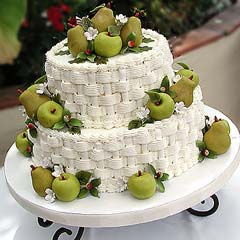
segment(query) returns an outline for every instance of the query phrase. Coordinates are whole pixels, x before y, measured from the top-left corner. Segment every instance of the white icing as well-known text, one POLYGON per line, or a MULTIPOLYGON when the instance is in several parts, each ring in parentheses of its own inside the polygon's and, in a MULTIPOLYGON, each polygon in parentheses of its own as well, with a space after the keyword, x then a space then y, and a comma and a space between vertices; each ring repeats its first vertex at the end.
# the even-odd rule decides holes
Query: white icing
MULTIPOLYGON (((147 44, 147 45, 152 47, 152 50, 136 54, 130 53, 109 58, 107 64, 102 64, 98 65, 94 63, 86 62, 78 64, 70 64, 68 60, 73 60, 72 55, 61 55, 63 56, 54 55, 61 49, 68 49, 63 45, 67 42, 64 40, 52 48, 46 55, 47 59, 45 67, 47 76, 49 89, 54 92, 57 90, 60 94, 65 103, 65 107, 69 109, 73 116, 83 121, 85 128, 103 128, 110 129, 114 127, 126 126, 136 116, 136 112, 147 103, 144 91, 159 87, 164 76, 167 74, 170 80, 174 75, 172 68, 173 59, 167 41, 165 37, 151 30, 142 30, 145 37, 151 38, 155 41, 147 44)), ((146 44, 142 43, 143 47, 146 44)))

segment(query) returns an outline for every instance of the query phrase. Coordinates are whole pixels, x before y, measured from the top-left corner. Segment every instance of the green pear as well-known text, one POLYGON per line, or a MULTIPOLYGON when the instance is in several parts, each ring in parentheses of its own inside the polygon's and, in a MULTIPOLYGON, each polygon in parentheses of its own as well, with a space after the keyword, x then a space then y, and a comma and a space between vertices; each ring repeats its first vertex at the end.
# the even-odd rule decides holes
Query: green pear
POLYGON ((27 135, 27 131, 25 131, 17 135, 15 143, 17 148, 24 156, 29 157, 30 157, 31 149, 31 145, 28 139, 27 135))
POLYGON ((108 26, 115 25, 115 18, 113 14, 113 12, 110 8, 104 7, 102 8, 100 8, 91 20, 94 26, 98 31, 100 34, 100 32, 104 32, 108 31, 108 26))
POLYGON ((176 93, 176 97, 175 95, 174 100, 176 102, 184 102, 185 106, 188 107, 192 104, 193 100, 193 92, 195 87, 195 83, 192 79, 182 76, 182 77, 180 80, 170 87, 170 91, 172 91, 176 93))
POLYGON ((128 188, 128 189, 133 196, 138 199, 143 200, 141 199, 146 199, 152 197, 156 191, 156 182, 154 178, 150 173, 138 171, 139 172, 135 174, 130 177, 127 184, 128 188))
POLYGON ((94 46, 96 54, 100 55, 98 56, 108 57, 112 57, 116 55, 121 51, 122 45, 122 41, 120 37, 121 36, 109 36, 107 32, 102 32, 96 36, 94 43, 94 46))
POLYGON ((57 103, 53 101, 50 101, 46 102, 40 106, 37 112, 37 117, 39 122, 43 127, 47 128, 51 128, 55 125, 54 124, 61 121, 63 117, 63 107, 57 103))
POLYGON ((72 201, 77 198, 78 195, 80 191, 80 184, 76 176, 72 174, 68 173, 63 173, 53 181, 52 188, 52 189, 55 193, 58 200, 65 202, 69 202, 72 201))
POLYGON ((159 93, 151 91, 148 91, 147 93, 150 97, 150 98, 147 103, 147 107, 150 111, 150 113, 149 114, 152 119, 156 120, 160 120, 168 118, 173 114, 174 110, 175 104, 173 100, 168 94, 164 93, 159 93))
POLYGON ((129 18, 127 23, 122 27, 120 35, 123 43, 123 46, 127 46, 128 45, 128 41, 127 39, 129 35, 133 32, 135 33, 136 37, 135 41, 135 45, 136 47, 139 46, 142 42, 142 33, 141 22, 139 18, 133 16, 129 18))
POLYGON ((54 178, 52 175, 51 171, 47 169, 40 166, 38 167, 31 166, 32 170, 31 172, 32 184, 34 189, 37 194, 43 197, 46 195, 45 190, 48 188, 52 189, 52 185, 54 178))
POLYGON ((222 154, 226 152, 229 148, 231 144, 231 140, 228 129, 227 130, 226 123, 223 121, 216 121, 218 122, 214 122, 210 128, 205 134, 203 140, 206 145, 207 149, 208 149, 216 153, 217 154, 222 154))
POLYGON ((230 133, 231 129, 230 130, 230 126, 227 120, 223 119, 218 120, 221 121, 225 124, 226 130, 227 128, 228 133, 230 133))
POLYGON ((38 111, 39 106, 48 101, 50 101, 50 98, 47 96, 43 94, 37 94, 36 92, 38 85, 39 84, 34 84, 27 89, 19 96, 19 100, 20 102, 24 107, 26 111, 26 114, 31 118, 35 115, 37 114, 37 109, 38 111))
POLYGON ((84 30, 81 25, 77 25, 77 26, 68 30, 67 34, 68 46, 69 50, 74 58, 75 57, 78 55, 78 53, 83 52, 86 50, 88 46, 88 42, 85 36, 84 35, 84 30))
POLYGON ((183 76, 188 78, 192 76, 192 80, 195 84, 195 88, 199 83, 199 77, 197 73, 195 71, 187 69, 180 69, 177 73, 178 75, 183 76))

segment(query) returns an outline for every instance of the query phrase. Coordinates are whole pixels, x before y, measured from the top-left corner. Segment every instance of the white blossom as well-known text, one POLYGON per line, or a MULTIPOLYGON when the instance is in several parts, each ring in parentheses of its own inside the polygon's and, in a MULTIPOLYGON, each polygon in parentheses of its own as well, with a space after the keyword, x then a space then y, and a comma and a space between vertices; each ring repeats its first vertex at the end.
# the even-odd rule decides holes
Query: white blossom
POLYGON ((61 165, 55 165, 54 168, 54 172, 53 170, 52 175, 55 177, 59 177, 63 172, 64 174, 63 166, 61 165))
POLYGON ((175 111, 177 114, 182 113, 185 111, 186 111, 187 107, 186 109, 184 102, 178 102, 180 103, 176 102, 175 105, 175 111))
POLYGON ((142 120, 142 119, 147 118, 149 113, 150 113, 150 110, 147 108, 142 107, 139 112, 136 113, 136 115, 138 118, 142 120))
POLYGON ((47 188, 45 191, 46 194, 45 199, 47 201, 51 203, 53 203, 54 202, 56 198, 55 194, 51 189, 47 188))
POLYGON ((120 14, 118 15, 116 15, 116 20, 120 22, 121 24, 125 24, 128 20, 128 17, 124 16, 126 15, 120 14))
POLYGON ((172 78, 172 81, 175 82, 179 81, 182 77, 178 74, 176 75, 172 78))
POLYGON ((36 93, 41 95, 44 94, 50 97, 51 95, 51 94, 48 89, 47 86, 49 85, 45 82, 43 83, 38 84, 37 91, 36 89, 36 93))
POLYGON ((45 157, 42 161, 42 166, 46 168, 49 167, 51 168, 53 165, 51 161, 51 158, 49 157, 45 157))
POLYGON ((84 34, 84 35, 87 39, 89 41, 94 40, 96 37, 98 33, 98 30, 93 28, 94 27, 89 27, 88 29, 84 34))
POLYGON ((81 18, 77 16, 76 17, 76 21, 77 25, 81 25, 82 21, 82 18, 81 18))
POLYGON ((43 11, 41 14, 42 19, 43 18, 47 18, 47 11, 43 11))

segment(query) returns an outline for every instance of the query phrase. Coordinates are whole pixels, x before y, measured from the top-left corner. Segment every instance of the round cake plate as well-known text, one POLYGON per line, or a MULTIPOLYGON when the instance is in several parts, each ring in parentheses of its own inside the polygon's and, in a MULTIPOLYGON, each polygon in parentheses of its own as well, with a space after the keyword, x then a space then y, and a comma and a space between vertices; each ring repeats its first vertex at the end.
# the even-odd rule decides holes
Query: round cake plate
POLYGON ((4 166, 6 179, 10 192, 17 202, 24 208, 37 216, 50 220, 54 222, 72 226, 91 227, 117 227, 143 223, 152 221, 172 215, 187 209, 199 203, 217 192, 230 178, 239 164, 240 158, 236 157, 239 149, 240 141, 239 133, 236 127, 231 120, 220 112, 212 108, 206 106, 205 113, 211 117, 215 116, 228 120, 231 128, 231 135, 232 143, 228 152, 220 156, 216 159, 207 159, 196 165, 180 176, 176 177, 165 183, 166 193, 161 193, 157 192, 152 198, 145 200, 138 200, 132 197, 128 191, 121 193, 113 193, 101 194, 100 198, 89 196, 84 199, 79 199, 69 203, 57 201, 53 203, 49 203, 43 198, 38 196, 32 189, 30 173, 29 161, 18 152, 15 145, 11 147, 6 157, 4 166))

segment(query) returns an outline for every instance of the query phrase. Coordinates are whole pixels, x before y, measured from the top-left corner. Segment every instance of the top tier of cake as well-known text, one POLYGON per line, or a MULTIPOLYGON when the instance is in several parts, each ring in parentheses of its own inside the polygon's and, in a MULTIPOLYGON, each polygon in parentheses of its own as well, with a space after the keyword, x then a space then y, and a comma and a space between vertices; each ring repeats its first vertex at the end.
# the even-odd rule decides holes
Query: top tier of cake
POLYGON ((146 45, 153 48, 151 50, 139 53, 130 53, 109 58, 107 64, 99 64, 87 62, 77 64, 77 63, 70 64, 69 61, 74 59, 71 55, 55 55, 61 50, 67 50, 65 39, 52 48, 46 55, 47 60, 45 66, 49 89, 53 92, 58 92, 64 102, 64 106, 72 113, 72 117, 82 120, 85 128, 109 128, 127 126, 129 122, 136 117, 136 111, 146 104, 146 95, 144 91, 159 87, 164 76, 168 76, 170 80, 174 75, 172 67, 173 59, 168 43, 165 37, 151 30, 143 30, 143 36, 154 40, 153 42, 147 43, 142 43, 142 46, 146 45))

